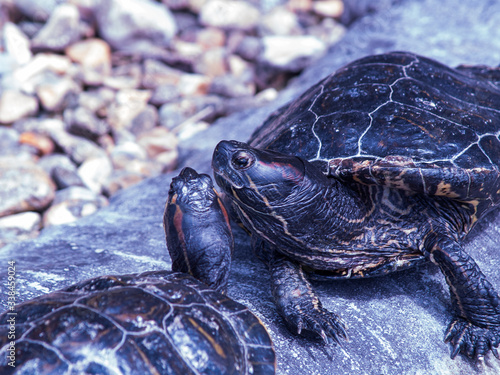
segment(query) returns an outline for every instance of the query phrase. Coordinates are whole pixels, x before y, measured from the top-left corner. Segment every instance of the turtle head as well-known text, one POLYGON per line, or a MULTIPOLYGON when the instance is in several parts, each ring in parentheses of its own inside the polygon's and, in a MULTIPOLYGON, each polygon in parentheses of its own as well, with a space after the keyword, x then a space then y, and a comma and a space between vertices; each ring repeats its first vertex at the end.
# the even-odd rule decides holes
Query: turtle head
POLYGON ((212 163, 216 182, 227 194, 235 200, 262 212, 267 212, 270 206, 285 204, 301 188, 305 174, 304 161, 297 157, 286 155, 272 151, 256 149, 244 143, 233 141, 222 141, 215 147, 212 163))
POLYGON ((215 190, 211 178, 205 174, 199 174, 191 168, 184 168, 179 175, 172 180, 163 219, 167 245, 172 261, 172 270, 189 274, 216 290, 223 292, 226 286, 229 273, 231 257, 233 249, 233 238, 228 216, 221 200, 215 190))
POLYGON ((170 186, 169 195, 169 202, 173 202, 180 205, 185 210, 196 211, 200 211, 208 209, 216 197, 212 180, 207 174, 199 174, 192 168, 187 167, 181 170, 179 175, 173 178, 170 186))

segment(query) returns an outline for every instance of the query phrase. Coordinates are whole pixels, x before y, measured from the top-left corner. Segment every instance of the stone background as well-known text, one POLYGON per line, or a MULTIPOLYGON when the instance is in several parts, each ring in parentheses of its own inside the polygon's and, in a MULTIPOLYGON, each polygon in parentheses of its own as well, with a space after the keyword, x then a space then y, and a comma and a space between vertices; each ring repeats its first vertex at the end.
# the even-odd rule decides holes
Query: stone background
MULTIPOLYGON (((482 363, 474 363, 463 358, 449 359, 450 347, 443 342, 444 331, 450 319, 448 290, 443 277, 437 269, 431 265, 379 278, 336 282, 313 282, 325 307, 340 314, 347 324, 350 339, 342 347, 325 347, 321 342, 297 337, 289 333, 275 310, 269 290, 267 270, 251 254, 246 235, 236 230, 236 253, 230 280, 229 296, 249 306, 269 329, 276 348, 279 374, 500 374, 500 362, 490 355, 482 363)), ((409 50, 437 59, 452 66, 460 63, 498 65, 500 61, 500 5, 497 1, 462 2, 457 0, 408 0, 397 2, 357 21, 348 31, 344 39, 330 50, 324 58, 305 72, 271 104, 258 110, 245 111, 220 120, 210 128, 180 147, 180 166, 190 165, 201 171, 208 171, 213 146, 221 139, 245 140, 270 112, 299 94, 316 81, 353 59, 370 54, 393 50, 409 50)), ((112 273, 129 273, 170 267, 161 221, 163 207, 173 172, 144 181, 111 197, 109 206, 74 223, 45 229, 37 240, 8 245, 0 251, 0 279, 5 279, 9 260, 16 260, 19 302, 90 277, 112 273)), ((497 249, 500 232, 500 218, 493 212, 471 235, 468 250, 495 287, 500 291, 500 256, 497 249)))

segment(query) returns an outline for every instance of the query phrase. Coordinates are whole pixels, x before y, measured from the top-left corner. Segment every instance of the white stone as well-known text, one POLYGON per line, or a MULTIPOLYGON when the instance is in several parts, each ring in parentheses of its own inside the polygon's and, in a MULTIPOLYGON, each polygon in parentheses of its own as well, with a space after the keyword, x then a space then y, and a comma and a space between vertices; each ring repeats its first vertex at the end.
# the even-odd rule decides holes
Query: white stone
POLYGON ((41 219, 41 215, 36 212, 30 211, 7 216, 0 218, 0 232, 4 230, 14 230, 20 233, 23 232, 29 232, 37 230, 40 228, 41 219))
POLYGON ((9 124, 21 119, 35 114, 38 110, 38 101, 32 96, 24 94, 16 90, 7 89, 2 92, 0 98, 0 124, 9 124))
POLYGON ((162 4, 148 0, 109 0, 97 2, 99 3, 96 15, 99 30, 101 37, 109 43, 114 48, 118 49, 128 47, 128 44, 139 41, 145 41, 158 46, 166 46, 177 30, 177 26, 173 17, 169 10, 162 4))
POLYGON ((263 16, 259 23, 259 29, 263 35, 300 35, 302 31, 298 21, 297 15, 289 10, 285 7, 279 7, 275 8, 268 13, 263 16))
POLYGON ((35 36, 32 41, 32 47, 48 49, 55 51, 61 51, 66 47, 80 38, 80 32, 79 28, 80 16, 77 7, 71 4, 62 3, 56 7, 51 14, 48 20, 40 31, 35 36))
POLYGON ((267 36, 262 39, 263 45, 263 50, 260 58, 262 63, 266 64, 278 69, 286 71, 298 71, 309 65, 312 59, 316 59, 322 56, 326 51, 326 44, 314 36, 267 36))
POLYGON ((200 23, 206 26, 219 27, 219 28, 228 29, 249 30, 255 27, 257 24, 261 15, 259 10, 245 1, 236 0, 232 1, 224 0, 211 0, 202 5, 199 15, 200 23))
POLYGON ((32 58, 32 54, 30 48, 30 43, 29 39, 15 24, 10 22, 6 22, 3 29, 5 49, 11 58, 19 65, 23 65, 29 62, 32 58))
POLYGON ((90 158, 80 165, 77 171, 78 174, 86 186, 92 191, 97 194, 101 194, 103 186, 112 173, 113 169, 111 162, 107 156, 106 157, 102 157, 94 158, 90 158))

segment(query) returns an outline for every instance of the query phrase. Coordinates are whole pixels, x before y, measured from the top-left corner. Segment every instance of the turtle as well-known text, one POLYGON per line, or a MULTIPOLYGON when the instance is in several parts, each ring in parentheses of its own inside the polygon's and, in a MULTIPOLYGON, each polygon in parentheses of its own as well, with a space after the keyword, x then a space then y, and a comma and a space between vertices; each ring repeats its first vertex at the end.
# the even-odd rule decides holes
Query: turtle
POLYGON ((391 52, 357 59, 318 82, 295 100, 274 112, 255 131, 247 143, 231 140, 221 141, 214 150, 212 162, 215 180, 229 199, 240 222, 251 233, 253 246, 259 256, 268 264, 271 276, 271 290, 278 311, 293 332, 312 334, 328 343, 343 342, 347 336, 345 324, 338 315, 324 308, 307 277, 316 274, 339 279, 374 277, 409 268, 430 261, 439 267, 449 284, 453 317, 445 333, 445 342, 451 342, 450 356, 453 360, 458 354, 475 359, 482 358, 491 351, 497 358, 500 339, 500 299, 495 289, 464 249, 464 240, 477 221, 500 203, 500 86, 492 77, 499 77, 500 69, 451 68, 434 60, 408 52, 391 52))
POLYGON ((187 167, 172 181, 164 217, 164 224, 169 250, 174 260, 174 269, 154 271, 133 274, 101 276, 74 284, 64 289, 29 300, 0 315, 0 360, 3 374, 238 374, 274 374, 276 365, 273 345, 266 329, 259 319, 246 307, 223 294, 233 245, 232 232, 210 177, 187 167), (208 266, 211 271, 210 276, 202 269, 208 266), (215 235, 219 238, 215 247, 212 241, 215 235), (197 232, 193 234, 192 225, 197 225, 197 232))

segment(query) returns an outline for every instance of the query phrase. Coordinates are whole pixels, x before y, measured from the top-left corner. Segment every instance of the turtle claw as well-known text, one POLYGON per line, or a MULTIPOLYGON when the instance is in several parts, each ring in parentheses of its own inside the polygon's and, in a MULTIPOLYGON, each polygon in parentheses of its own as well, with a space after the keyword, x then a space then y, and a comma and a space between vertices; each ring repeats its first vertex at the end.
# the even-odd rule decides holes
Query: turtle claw
POLYGON ((296 305, 296 309, 287 313, 284 317, 290 329, 300 335, 306 335, 311 333, 315 336, 319 336, 326 344, 332 343, 341 345, 341 339, 347 340, 347 337, 345 325, 337 315, 325 309, 321 306, 316 306, 313 308, 307 309, 303 309, 296 305))
POLYGON ((452 344, 451 358, 454 359, 460 352, 470 358, 478 360, 483 358, 490 350, 496 358, 500 360, 500 357, 497 349, 500 343, 500 327, 482 328, 462 318, 455 318, 448 327, 445 337, 445 342, 452 344))

